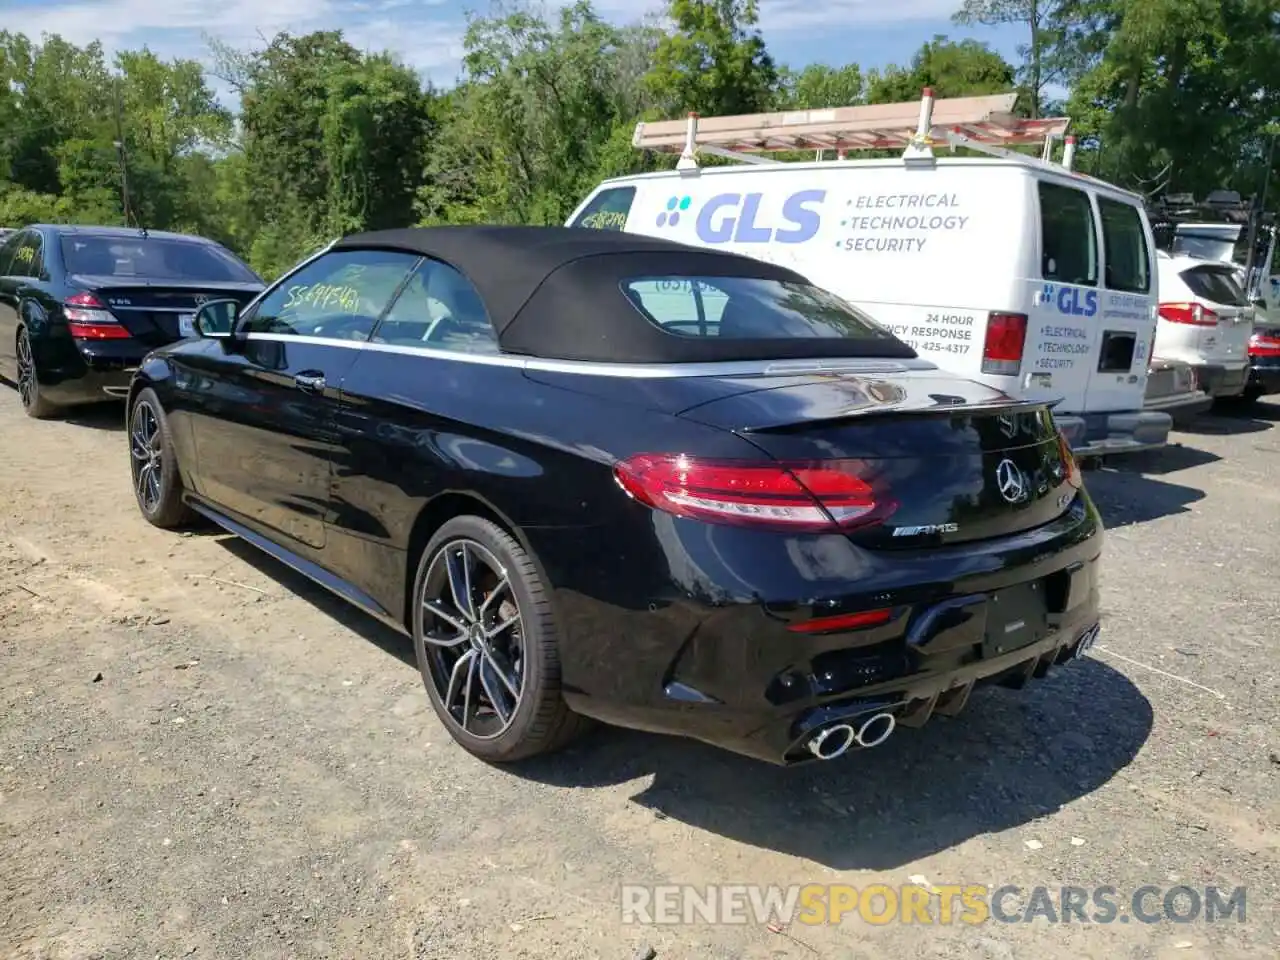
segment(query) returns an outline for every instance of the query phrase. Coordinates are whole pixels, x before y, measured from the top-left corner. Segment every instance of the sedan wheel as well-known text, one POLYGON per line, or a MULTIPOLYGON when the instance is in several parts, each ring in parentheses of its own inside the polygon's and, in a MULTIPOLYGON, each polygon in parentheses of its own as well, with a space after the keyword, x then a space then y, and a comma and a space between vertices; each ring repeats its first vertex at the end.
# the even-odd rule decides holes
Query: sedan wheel
POLYGON ((131 473, 136 501, 145 518, 155 525, 165 529, 187 525, 194 517, 183 501, 178 466, 165 414, 156 394, 150 387, 139 393, 132 406, 129 416, 129 436, 131 473))
POLYGON ((37 419, 47 418, 56 412, 56 407, 44 398, 39 381, 32 348, 27 330, 24 328, 19 331, 16 342, 17 376, 17 386, 22 406, 27 415, 37 419))
POLYGON ((568 710, 560 694, 560 664, 551 607, 531 558, 511 536, 486 519, 460 516, 441 527, 423 554, 416 580, 413 632, 419 667, 432 704, 454 738, 466 749, 485 760, 512 761, 555 749, 576 736, 582 722, 568 710))

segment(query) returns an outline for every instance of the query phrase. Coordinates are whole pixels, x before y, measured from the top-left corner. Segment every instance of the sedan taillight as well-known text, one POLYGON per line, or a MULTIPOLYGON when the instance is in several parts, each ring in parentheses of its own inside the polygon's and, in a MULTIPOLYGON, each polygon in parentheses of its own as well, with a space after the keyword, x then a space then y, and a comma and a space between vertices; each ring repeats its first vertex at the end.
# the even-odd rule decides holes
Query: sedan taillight
POLYGON ((1251 336, 1248 348, 1248 355, 1252 357, 1280 357, 1280 331, 1258 331, 1251 336))
POLYGON ((1213 327, 1218 325, 1218 317, 1215 312, 1198 303, 1161 303, 1158 308, 1159 317, 1169 322, 1185 325, 1205 327, 1213 327))
POLYGON ((673 515, 716 523, 801 532, 833 532, 884 520, 897 507, 857 474, 857 461, 832 461, 772 463, 709 460, 674 454, 642 454, 619 462, 614 469, 615 480, 629 496, 648 506, 673 515))
POLYGON ((109 311, 106 305, 95 294, 85 292, 68 297, 63 306, 63 311, 73 338, 81 340, 129 339, 130 334, 109 311))

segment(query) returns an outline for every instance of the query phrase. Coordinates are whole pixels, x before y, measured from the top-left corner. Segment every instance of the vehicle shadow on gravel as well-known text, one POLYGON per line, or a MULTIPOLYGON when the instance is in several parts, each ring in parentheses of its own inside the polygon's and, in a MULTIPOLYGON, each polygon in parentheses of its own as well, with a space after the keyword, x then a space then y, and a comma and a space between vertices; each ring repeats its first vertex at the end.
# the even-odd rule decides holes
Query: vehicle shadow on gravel
POLYGON ((221 546, 277 584, 286 592, 306 601, 329 618, 343 625, 374 645, 417 671, 415 656, 409 638, 371 616, 240 538, 226 534, 218 528, 213 528, 210 533, 224 537, 218 541, 221 546))
MULTIPOLYGON (((975 694, 965 712, 955 719, 938 718, 921 729, 898 732, 884 746, 831 761, 784 769, 685 740, 603 728, 567 752, 505 769, 532 780, 563 787, 600 787, 652 775, 652 782, 631 799, 654 813, 744 844, 805 858, 834 869, 893 870, 976 837, 1025 826, 1098 789, 1131 763, 1149 736, 1154 718, 1150 703, 1128 679, 1099 660, 1087 659, 1060 669, 1021 693, 992 689, 975 694)), ((1000 841, 1021 850, 1018 840, 1000 841)))
POLYGON ((124 401, 89 405, 72 408, 62 415, 61 419, 78 427, 114 432, 123 432, 126 428, 126 410, 124 401))
MULTIPOLYGON (((1099 510, 1108 529, 1115 529, 1188 512, 1192 504, 1205 498, 1204 490, 1147 476, 1144 464, 1126 463, 1123 467, 1091 471, 1085 474, 1085 486, 1099 510)), ((1164 458, 1152 472, 1171 472, 1201 463, 1213 462, 1221 458, 1189 448, 1168 448, 1159 452, 1164 458), (1182 466, 1171 466, 1181 458, 1182 466)))
POLYGON ((1218 436, 1228 436, 1262 432, 1273 428, 1280 419, 1280 397, 1274 397, 1246 405, 1218 404, 1211 412, 1200 415, 1182 429, 1185 433, 1218 436))

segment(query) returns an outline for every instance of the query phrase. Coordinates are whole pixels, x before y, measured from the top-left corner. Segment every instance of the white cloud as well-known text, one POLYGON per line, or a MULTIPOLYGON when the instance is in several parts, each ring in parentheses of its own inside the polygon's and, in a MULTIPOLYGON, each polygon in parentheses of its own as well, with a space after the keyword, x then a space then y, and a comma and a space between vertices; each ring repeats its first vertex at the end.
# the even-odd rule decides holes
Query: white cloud
POLYGON ((441 9, 447 0, 73 0, 65 3, 47 0, 40 4, 23 8, 22 17, 11 24, 0 14, 0 26, 21 31, 32 37, 53 32, 78 45, 99 40, 109 52, 146 45, 160 56, 193 58, 208 63, 210 52, 204 38, 205 33, 238 48, 255 47, 278 32, 302 33, 325 29, 342 29, 350 42, 363 49, 394 51, 408 64, 437 80, 454 78, 462 51, 461 39, 464 26, 460 9, 441 9))
POLYGON ((762 0, 760 14, 761 28, 769 34, 804 32, 839 32, 851 26, 880 26, 917 21, 945 21, 961 7, 961 0, 762 0))

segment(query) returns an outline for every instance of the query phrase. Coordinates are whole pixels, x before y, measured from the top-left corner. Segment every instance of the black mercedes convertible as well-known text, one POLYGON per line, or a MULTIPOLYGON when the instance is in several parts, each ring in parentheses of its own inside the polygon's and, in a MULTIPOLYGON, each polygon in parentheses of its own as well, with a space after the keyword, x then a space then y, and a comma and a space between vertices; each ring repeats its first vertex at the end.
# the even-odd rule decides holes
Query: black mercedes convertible
POLYGON ((786 267, 625 233, 530 227, 444 227, 351 235, 323 249, 243 307, 234 298, 207 303, 195 315, 196 338, 153 351, 129 387, 129 451, 137 503, 148 521, 165 528, 210 519, 412 637, 426 690, 441 720, 462 747, 489 761, 514 761, 563 746, 588 719, 689 736, 777 764, 828 758, 883 743, 896 730, 960 711, 977 684, 1020 686, 1087 650, 1099 631, 1098 564, 1104 529, 1049 409, 940 371, 868 317, 786 267))

